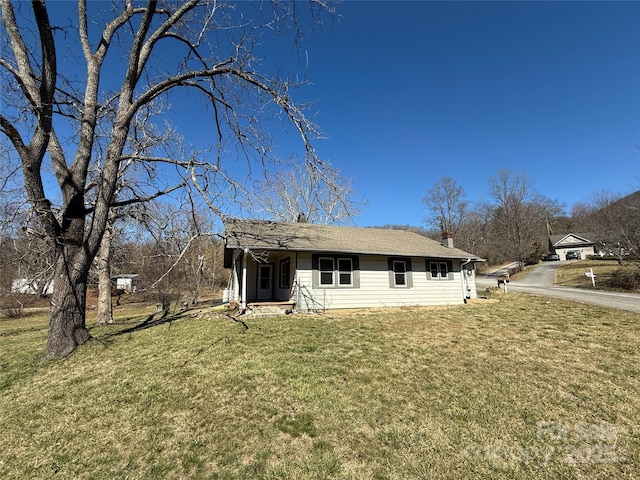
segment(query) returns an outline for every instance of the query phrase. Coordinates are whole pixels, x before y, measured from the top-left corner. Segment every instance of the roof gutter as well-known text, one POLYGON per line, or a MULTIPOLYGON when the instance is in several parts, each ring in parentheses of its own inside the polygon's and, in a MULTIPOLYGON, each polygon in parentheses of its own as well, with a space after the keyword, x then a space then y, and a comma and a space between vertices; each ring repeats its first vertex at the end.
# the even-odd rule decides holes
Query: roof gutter
POLYGON ((471 261, 481 262, 486 260, 478 257, 468 257, 469 252, 459 252, 466 255, 457 254, 454 252, 423 252, 413 253, 401 252, 379 251, 336 249, 322 249, 300 248, 285 248, 274 246, 244 245, 236 244, 234 245, 225 245, 229 249, 235 249, 259 251, 276 251, 299 252, 306 252, 314 254, 335 254, 337 253, 351 255, 391 256, 401 257, 424 258, 436 258, 458 260, 466 260, 465 265, 471 261))

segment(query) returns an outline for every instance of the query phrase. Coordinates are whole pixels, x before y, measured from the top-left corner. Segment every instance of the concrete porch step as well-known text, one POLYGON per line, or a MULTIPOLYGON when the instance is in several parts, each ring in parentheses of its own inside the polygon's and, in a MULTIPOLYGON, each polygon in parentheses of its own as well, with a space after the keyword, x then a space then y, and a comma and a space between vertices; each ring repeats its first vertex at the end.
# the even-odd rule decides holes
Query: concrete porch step
POLYGON ((287 302, 288 303, 274 303, 270 304, 266 303, 262 304, 248 304, 246 313, 255 316, 277 316, 284 315, 292 311, 295 305, 287 302))

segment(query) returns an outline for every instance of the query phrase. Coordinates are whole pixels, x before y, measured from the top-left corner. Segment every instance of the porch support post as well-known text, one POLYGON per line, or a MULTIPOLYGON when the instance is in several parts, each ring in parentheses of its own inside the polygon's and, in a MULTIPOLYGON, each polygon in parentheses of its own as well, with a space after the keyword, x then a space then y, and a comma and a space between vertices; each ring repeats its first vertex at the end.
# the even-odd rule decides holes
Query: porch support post
POLYGON ((242 260, 242 273, 241 296, 241 310, 244 314, 247 304, 246 294, 247 296, 247 260, 249 249, 245 247, 242 260))
POLYGON ((236 302, 240 302, 240 281, 239 262, 238 262, 241 252, 242 251, 238 249, 234 249, 232 257, 232 266, 231 281, 229 286, 230 292, 229 300, 236 302))
POLYGON ((466 276, 466 271, 465 266, 471 262, 471 258, 464 261, 461 260, 460 267, 461 280, 462 284, 463 301, 466 305, 467 301, 467 298, 470 298, 470 293, 468 296, 468 280, 466 276))

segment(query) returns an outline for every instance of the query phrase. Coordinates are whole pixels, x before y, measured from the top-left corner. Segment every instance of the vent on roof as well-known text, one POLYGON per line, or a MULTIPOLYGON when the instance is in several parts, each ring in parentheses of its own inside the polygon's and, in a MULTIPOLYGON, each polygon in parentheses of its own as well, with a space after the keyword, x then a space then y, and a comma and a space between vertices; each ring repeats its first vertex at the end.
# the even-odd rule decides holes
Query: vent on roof
POLYGON ((307 223, 307 219, 304 213, 300 213, 297 218, 297 223, 307 223))

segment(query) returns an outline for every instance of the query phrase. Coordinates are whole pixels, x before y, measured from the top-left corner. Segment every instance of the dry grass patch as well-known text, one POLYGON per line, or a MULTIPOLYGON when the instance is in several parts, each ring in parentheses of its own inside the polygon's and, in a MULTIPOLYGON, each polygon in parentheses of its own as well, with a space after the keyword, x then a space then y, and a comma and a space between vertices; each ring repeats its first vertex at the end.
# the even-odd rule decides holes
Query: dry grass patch
POLYGON ((127 316, 114 325, 91 329, 98 341, 84 346, 68 359, 43 363, 36 358, 45 345, 44 318, 0 323, 0 430, 0 477, 5 478, 423 478, 634 478, 639 467, 640 425, 640 328, 637 314, 517 294, 497 297, 493 301, 453 307, 392 309, 291 316, 249 321, 249 331, 225 317, 191 315, 138 328, 148 315, 127 316))
POLYGON ((612 274, 616 271, 622 268, 637 270, 637 265, 631 264, 621 267, 616 261, 608 260, 581 260, 563 265, 556 271, 555 284, 562 286, 585 288, 593 288, 591 279, 585 276, 585 272, 588 272, 592 268, 596 278, 596 288, 600 289, 607 288, 607 280, 611 278, 612 274))

